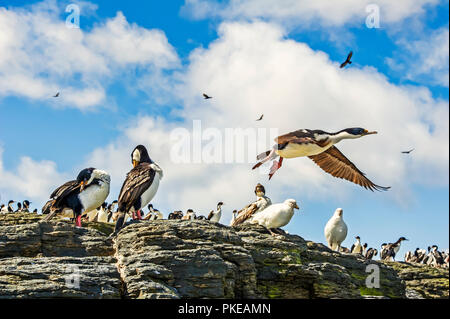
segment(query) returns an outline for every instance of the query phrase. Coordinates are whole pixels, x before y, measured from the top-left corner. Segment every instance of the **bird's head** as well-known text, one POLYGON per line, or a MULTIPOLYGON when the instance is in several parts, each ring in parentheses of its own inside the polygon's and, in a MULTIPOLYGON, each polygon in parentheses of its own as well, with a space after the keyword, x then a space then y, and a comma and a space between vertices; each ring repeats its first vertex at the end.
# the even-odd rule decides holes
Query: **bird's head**
POLYGON ((140 164, 141 163, 153 163, 148 154, 148 152, 145 146, 141 145, 137 145, 131 154, 131 159, 133 167, 133 168, 140 164))
POLYGON ((356 236, 355 239, 360 240, 360 237, 358 236, 356 236))
POLYGON ((407 241, 409 240, 404 237, 400 237, 399 239, 400 243, 402 241, 407 241))
POLYGON ((386 245, 387 247, 387 243, 383 243, 381 246, 382 250, 386 245))
POLYGON ((220 209, 222 205, 223 207, 224 203, 223 202, 219 202, 217 205, 217 208, 220 209))
POLYGON ((256 196, 259 196, 260 197, 265 195, 265 189, 263 185, 259 183, 258 183, 255 188, 255 192, 256 196))
POLYGON ((348 128, 338 132, 342 137, 342 138, 353 139, 362 137, 368 135, 377 134, 377 131, 368 131, 367 129, 361 128, 348 128))
POLYGON ((19 202, 18 201, 17 206, 19 209, 22 208, 22 204, 19 202))
POLYGON ((438 246, 437 245, 433 245, 432 248, 435 252, 438 248, 438 246))
POLYGON ((23 202, 23 206, 28 208, 30 205, 32 203, 27 200, 24 200, 23 202))
POLYGON ((335 211, 334 215, 337 217, 342 217, 343 215, 343 209, 341 208, 337 208, 335 211))
POLYGON ((106 209, 108 205, 108 204, 109 203, 105 202, 100 206, 104 209, 106 209))
POLYGON ((366 243, 364 243, 363 247, 366 248, 367 248, 368 244, 366 243))
POLYGON ((14 200, 10 200, 8 203, 8 205, 11 205, 16 202, 14 200))
POLYGON ((187 214, 191 214, 194 213, 193 209, 188 209, 187 212, 187 214))
POLYGON ((291 208, 295 209, 299 209, 299 207, 296 201, 297 200, 291 199, 287 199, 284 203, 291 207, 291 208))
POLYGON ((77 177, 77 181, 81 186, 81 191, 83 191, 85 187, 91 184, 95 179, 100 180, 104 182, 109 184, 110 182, 110 177, 108 173, 104 171, 94 168, 87 168, 85 169, 84 169, 79 173, 77 177))

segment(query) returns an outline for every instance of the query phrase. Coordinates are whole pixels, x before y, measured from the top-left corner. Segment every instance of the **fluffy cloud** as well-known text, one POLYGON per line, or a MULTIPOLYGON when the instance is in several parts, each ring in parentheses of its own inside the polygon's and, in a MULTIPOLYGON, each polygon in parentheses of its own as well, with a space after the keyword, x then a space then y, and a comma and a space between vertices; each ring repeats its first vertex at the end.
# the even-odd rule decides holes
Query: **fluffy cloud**
POLYGON ((10 199, 21 201, 27 199, 32 201, 36 204, 32 207, 41 207, 41 204, 47 200, 51 192, 57 187, 69 179, 68 175, 58 171, 56 163, 49 161, 35 161, 28 157, 22 157, 14 171, 9 171, 4 168, 2 157, 3 149, 0 147, 0 185, 1 203, 5 203, 10 199))
MULTIPOLYGON (((242 18, 251 19, 267 19, 283 24, 298 26, 307 26, 338 27, 347 24, 364 23, 367 16, 366 7, 374 2, 370 0, 347 0, 343 1, 327 0, 318 1, 300 0, 232 0, 221 2, 217 1, 195 0, 186 0, 182 12, 196 19, 201 19, 209 17, 217 17, 225 20, 242 18)), ((435 5, 441 1, 437 0, 404 0, 398 1, 380 0, 375 3, 380 7, 381 23, 386 24, 396 23, 414 15, 420 14, 424 12, 424 7, 428 5, 435 5)))
MULTIPOLYGON (((95 26, 89 31, 67 28, 60 16, 64 8, 57 5, 56 1, 48 0, 33 6, 22 8, 0 8, 0 96, 16 95, 46 102, 56 91, 62 91, 58 104, 85 109, 89 109, 105 101, 107 85, 124 72, 126 68, 142 68, 146 74, 154 72, 160 74, 161 69, 176 67, 179 63, 178 56, 162 31, 154 29, 149 30, 128 22, 122 13, 118 12, 114 18, 108 19, 103 23, 95 26)), ((80 7, 88 13, 95 9, 84 1, 80 7)))
POLYGON ((388 65, 395 71, 404 74, 404 78, 422 83, 429 83, 433 85, 438 85, 448 87, 449 83, 449 27, 445 26, 434 31, 430 34, 425 34, 422 39, 414 41, 410 41, 403 39, 396 42, 400 52, 396 52, 396 58, 387 58, 388 65))

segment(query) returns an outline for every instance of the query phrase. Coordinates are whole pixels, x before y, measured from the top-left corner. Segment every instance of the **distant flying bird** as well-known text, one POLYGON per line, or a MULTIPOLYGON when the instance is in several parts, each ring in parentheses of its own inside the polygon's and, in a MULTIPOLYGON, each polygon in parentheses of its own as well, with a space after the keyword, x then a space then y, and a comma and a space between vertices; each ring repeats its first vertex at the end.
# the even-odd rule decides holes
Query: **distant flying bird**
POLYGON ((213 98, 207 95, 208 94, 203 93, 204 100, 205 99, 211 99, 213 98))
POLYGON ((60 93, 61 92, 57 92, 53 97, 55 98, 59 97, 60 93))
POLYGON ((340 65, 340 68, 344 68, 347 64, 351 64, 352 63, 351 59, 353 54, 352 50, 348 55, 346 61, 344 62, 340 65))
POLYGON ((316 163, 323 170, 335 177, 344 179, 354 183, 372 191, 377 190, 386 190, 390 188, 377 185, 372 182, 348 159, 337 149, 334 145, 344 139, 354 139, 373 134, 377 134, 377 132, 371 132, 362 128, 349 128, 333 133, 328 133, 321 130, 316 130, 302 129, 280 136, 275 139, 275 144, 272 149, 265 152, 257 156, 258 163, 252 169, 257 168, 267 161, 276 160, 270 169, 269 180, 281 166, 284 158, 308 157, 316 163), (280 156, 280 161, 275 159, 280 156))
POLYGON ((260 118, 255 121, 261 121, 263 119, 264 115, 263 113, 260 118))
POLYGON ((409 154, 413 151, 415 150, 413 149, 412 149, 408 151, 403 151, 402 154, 409 154))

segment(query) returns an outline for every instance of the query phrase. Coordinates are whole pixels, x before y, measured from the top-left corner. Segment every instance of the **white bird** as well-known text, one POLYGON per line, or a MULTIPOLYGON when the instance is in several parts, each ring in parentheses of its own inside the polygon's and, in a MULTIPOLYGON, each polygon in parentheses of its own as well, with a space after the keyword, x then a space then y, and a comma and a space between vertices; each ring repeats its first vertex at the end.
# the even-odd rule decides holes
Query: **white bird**
POLYGON ((108 216, 107 203, 105 202, 99 207, 97 217, 97 221, 103 223, 107 223, 108 221, 108 216))
POLYGON ((213 222, 219 222, 221 218, 222 211, 221 210, 223 204, 224 206, 223 202, 219 202, 217 205, 217 209, 215 211, 211 211, 207 219, 213 222))
POLYGON ((267 228, 272 235, 273 236, 277 235, 270 229, 274 229, 282 227, 288 224, 293 216, 294 212, 294 209, 299 209, 298 205, 294 199, 288 199, 282 203, 272 204, 262 211, 253 215, 252 217, 247 220, 251 223, 256 223, 267 228))
POLYGON ((346 224, 343 219, 343 208, 337 208, 333 215, 327 223, 324 230, 325 237, 328 243, 328 245, 332 250, 339 251, 341 247, 341 243, 346 239, 348 228, 346 224))

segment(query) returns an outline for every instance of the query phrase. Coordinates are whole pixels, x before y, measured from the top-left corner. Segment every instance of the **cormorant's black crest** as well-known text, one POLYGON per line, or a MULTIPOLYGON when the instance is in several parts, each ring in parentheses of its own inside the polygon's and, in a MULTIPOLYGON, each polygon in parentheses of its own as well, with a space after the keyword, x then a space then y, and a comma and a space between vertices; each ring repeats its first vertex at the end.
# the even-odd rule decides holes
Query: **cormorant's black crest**
POLYGON ((345 129, 339 132, 343 132, 344 131, 350 134, 355 135, 362 135, 364 134, 366 130, 363 128, 349 128, 345 129))
POLYGON ((95 169, 96 168, 85 168, 87 169, 83 169, 78 175, 77 178, 77 182, 79 182, 79 183, 83 181, 85 182, 89 180, 90 179, 92 174, 95 169))
POLYGON ((139 145, 135 147, 131 154, 131 160, 133 164, 133 155, 136 150, 138 150, 140 155, 139 163, 153 163, 153 162, 149 156, 148 152, 145 146, 141 145, 139 145))

